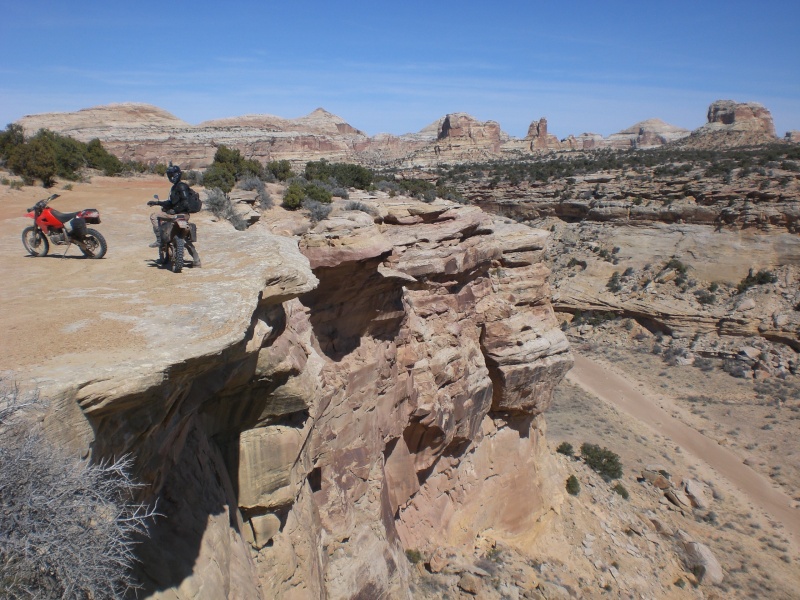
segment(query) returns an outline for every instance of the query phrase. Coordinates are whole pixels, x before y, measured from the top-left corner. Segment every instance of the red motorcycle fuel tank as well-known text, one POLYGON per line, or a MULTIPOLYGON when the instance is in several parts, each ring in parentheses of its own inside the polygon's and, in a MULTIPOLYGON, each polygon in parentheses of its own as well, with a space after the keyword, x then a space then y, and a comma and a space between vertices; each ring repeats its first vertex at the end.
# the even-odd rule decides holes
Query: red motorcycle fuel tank
POLYGON ((59 228, 63 227, 63 223, 62 223, 52 214, 50 210, 45 209, 36 220, 37 225, 38 225, 46 232, 51 228, 59 228))

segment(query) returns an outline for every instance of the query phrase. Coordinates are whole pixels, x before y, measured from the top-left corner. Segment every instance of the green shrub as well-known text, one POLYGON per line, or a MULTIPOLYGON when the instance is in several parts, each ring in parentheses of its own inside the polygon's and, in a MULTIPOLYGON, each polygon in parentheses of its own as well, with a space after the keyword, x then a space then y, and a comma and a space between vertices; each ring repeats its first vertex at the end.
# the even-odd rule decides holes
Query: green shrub
POLYGON ((574 475, 570 475, 566 481, 566 490, 569 494, 574 496, 579 494, 580 490, 580 485, 578 479, 574 475))
POLYGON ((606 448, 601 448, 597 445, 585 443, 581 447, 581 456, 585 463, 607 481, 620 478, 623 474, 622 467, 619 456, 606 448))
POLYGON ((109 176, 118 175, 123 172, 123 164, 117 157, 109 153, 102 145, 99 139, 93 139, 88 143, 86 151, 86 158, 89 167, 103 171, 104 175, 109 176))
POLYGON ((208 189, 218 189, 227 194, 232 190, 236 182, 235 173, 229 165, 215 162, 207 168, 203 176, 203 185, 208 189))
POLYGON ((574 457, 574 450, 572 446, 569 442, 563 441, 556 449, 557 452, 569 457, 574 457))
POLYGON ((287 160, 281 160, 269 162, 266 166, 267 171, 279 181, 285 181, 295 176, 295 174, 291 168, 291 163, 287 160))
POLYGON ((327 160, 323 159, 319 161, 312 161, 307 163, 305 169, 305 177, 310 181, 317 180, 326 181, 332 178, 341 186, 366 190, 373 184, 374 173, 369 169, 358 165, 347 163, 329 163, 327 160))
POLYGON ((0 132, 0 159, 7 159, 15 148, 25 143, 23 128, 17 124, 9 124, 5 131, 0 132))
POLYGON ((714 304, 716 301, 716 296, 712 293, 706 290, 699 290, 693 293, 700 304, 707 305, 714 304))
POLYGON ((304 188, 305 197, 314 201, 325 204, 330 204, 332 201, 332 193, 323 187, 314 183, 309 183, 304 188))
POLYGON ((420 563, 423 559, 422 555, 420 551, 415 549, 407 549, 405 552, 407 559, 413 564, 420 563))
POLYGON ((304 187, 299 183, 293 181, 287 188, 284 194, 282 205, 285 208, 289 210, 295 210, 300 208, 305 197, 304 187))
POLYGON ((46 138, 40 137, 13 148, 7 160, 8 168, 14 173, 21 176, 25 184, 31 185, 39 179, 44 187, 51 187, 54 183, 54 179, 58 169, 55 147, 46 138))
POLYGON ((622 483, 618 482, 612 487, 612 490, 621 496, 625 500, 629 499, 629 493, 622 483))
POLYGON ((737 286, 737 292, 740 294, 755 285, 763 285, 777 282, 777 276, 773 273, 767 270, 760 270, 754 275, 751 268, 748 274, 737 286))
POLYGON ((613 293, 616 293, 622 290, 622 287, 620 281, 620 276, 619 272, 615 271, 610 278, 606 285, 607 289, 613 293))
POLYGON ((676 258, 672 258, 671 260, 667 262, 664 268, 667 269, 672 269, 676 271, 681 274, 686 274, 688 267, 676 258))

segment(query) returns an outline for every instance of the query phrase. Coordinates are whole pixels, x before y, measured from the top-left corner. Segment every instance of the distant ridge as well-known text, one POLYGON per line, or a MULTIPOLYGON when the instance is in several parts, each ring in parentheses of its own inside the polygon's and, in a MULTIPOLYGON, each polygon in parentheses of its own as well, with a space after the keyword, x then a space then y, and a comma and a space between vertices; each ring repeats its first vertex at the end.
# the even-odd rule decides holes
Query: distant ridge
POLYGON ((293 120, 269 114, 253 114, 210 120, 193 126, 157 106, 138 103, 118 103, 84 109, 74 112, 48 113, 26 116, 18 121, 28 136, 43 128, 87 142, 96 138, 121 159, 149 163, 176 160, 188 168, 203 168, 211 163, 217 147, 221 145, 240 150, 246 156, 263 162, 286 159, 298 163, 322 159, 360 163, 369 166, 431 166, 440 164, 524 157, 555 151, 614 149, 647 149, 675 143, 697 147, 734 146, 778 142, 771 115, 761 104, 719 100, 710 105, 707 117, 708 123, 692 132, 655 118, 642 121, 607 137, 591 133, 572 135, 560 140, 548 132, 548 124, 545 118, 532 122, 525 138, 515 138, 504 132, 496 121, 480 121, 466 113, 449 113, 414 133, 399 135, 379 134, 372 137, 322 107, 293 120))

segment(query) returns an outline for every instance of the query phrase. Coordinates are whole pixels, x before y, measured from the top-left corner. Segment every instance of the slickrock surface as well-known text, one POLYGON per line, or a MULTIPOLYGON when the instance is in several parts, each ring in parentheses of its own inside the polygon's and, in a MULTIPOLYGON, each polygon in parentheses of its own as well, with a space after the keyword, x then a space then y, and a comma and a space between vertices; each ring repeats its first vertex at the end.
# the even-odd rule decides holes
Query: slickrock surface
POLYGON ((572 364, 568 345, 556 322, 542 261, 547 234, 452 203, 363 198, 379 216, 339 209, 300 237, 277 237, 262 221, 242 233, 202 212, 196 216, 203 267, 176 274, 154 266, 146 199, 167 190, 165 179, 96 180, 91 184, 78 184, 54 204, 65 211, 93 206, 100 210, 110 252, 100 262, 75 258, 27 258, 18 237, 27 220, 20 214, 41 195, 41 189, 2 190, 2 245, 4 350, 0 369, 27 389, 37 385, 50 402, 44 423, 51 437, 94 459, 132 453, 147 498, 159 500, 160 519, 139 551, 146 596, 155 598, 410 597, 411 567, 404 550, 468 544, 488 528, 498 540, 528 531, 559 501, 561 482, 544 441, 543 413, 550 404, 552 391, 572 364))

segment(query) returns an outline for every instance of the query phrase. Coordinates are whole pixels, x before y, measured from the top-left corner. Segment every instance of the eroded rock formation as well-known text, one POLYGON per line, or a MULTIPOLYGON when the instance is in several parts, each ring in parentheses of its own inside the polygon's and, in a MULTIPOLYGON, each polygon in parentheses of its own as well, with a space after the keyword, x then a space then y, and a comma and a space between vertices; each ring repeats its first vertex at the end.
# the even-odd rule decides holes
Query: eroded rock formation
MULTIPOLYGON (((73 445, 89 447, 96 458, 132 453, 147 499, 156 500, 161 517, 140 550, 140 574, 148 597, 189 599, 250 598, 408 598, 410 565, 404 550, 457 546, 490 528, 497 539, 530 530, 553 503, 550 457, 544 443, 542 412, 549 406, 552 391, 573 362, 549 301, 548 272, 542 262, 547 233, 487 215, 475 207, 395 199, 372 205, 379 217, 341 209, 306 233, 299 242, 251 228, 230 257, 244 266, 229 283, 194 288, 184 321, 162 317, 165 337, 196 327, 204 333, 196 344, 177 353, 155 352, 147 359, 112 365, 85 378, 65 377, 48 388, 60 398, 49 420, 52 435, 71 435, 73 445)), ((221 234, 207 223, 209 244, 224 244, 221 234)))
POLYGON ((719 100, 712 103, 709 107, 707 115, 707 123, 692 133, 691 137, 685 140, 685 144, 692 147, 729 147, 754 145, 775 142, 777 138, 773 121, 770 111, 762 105, 754 102, 740 103, 730 100, 719 100))
MULTIPOLYGON (((287 159, 301 167, 309 160, 323 159, 377 166, 423 167, 464 162, 526 157, 545 151, 652 148, 678 141, 700 147, 743 145, 777 141, 771 115, 766 108, 756 103, 738 103, 722 100, 713 103, 708 109, 708 123, 694 132, 668 124, 658 119, 648 119, 607 137, 594 133, 569 135, 561 141, 549 132, 546 118, 532 122, 524 139, 514 138, 503 131, 496 121, 480 121, 465 113, 449 113, 416 133, 400 135, 379 134, 371 137, 322 108, 298 119, 287 119, 271 115, 249 115, 219 119, 191 125, 154 106, 132 103, 114 104, 85 109, 72 113, 52 113, 26 116, 18 121, 28 136, 44 128, 87 142, 97 137, 110 152, 122 159, 157 164, 179 159, 184 168, 204 168, 212 162, 217 148, 221 145, 239 150, 245 157, 265 162, 287 159)), ((787 141, 795 139, 790 131, 787 141)))

